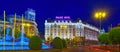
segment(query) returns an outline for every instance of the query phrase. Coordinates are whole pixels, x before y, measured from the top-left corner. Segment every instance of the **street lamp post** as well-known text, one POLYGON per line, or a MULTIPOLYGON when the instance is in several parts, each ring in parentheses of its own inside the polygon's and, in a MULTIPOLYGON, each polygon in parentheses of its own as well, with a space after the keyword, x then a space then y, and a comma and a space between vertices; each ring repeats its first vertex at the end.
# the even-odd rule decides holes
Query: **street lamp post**
POLYGON ((97 20, 98 18, 100 22, 100 31, 102 27, 101 23, 102 25, 102 19, 106 17, 106 12, 96 12, 94 16, 97 20))

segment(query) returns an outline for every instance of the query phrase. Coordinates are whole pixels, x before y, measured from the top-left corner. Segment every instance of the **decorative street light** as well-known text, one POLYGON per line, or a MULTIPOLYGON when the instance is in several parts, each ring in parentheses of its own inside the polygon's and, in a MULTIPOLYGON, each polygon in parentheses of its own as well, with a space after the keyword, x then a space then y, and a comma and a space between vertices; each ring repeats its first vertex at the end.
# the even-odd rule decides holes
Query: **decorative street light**
POLYGON ((107 13, 104 11, 102 12, 96 12, 94 15, 95 18, 100 20, 100 31, 101 29, 101 25, 103 18, 105 18, 107 13))

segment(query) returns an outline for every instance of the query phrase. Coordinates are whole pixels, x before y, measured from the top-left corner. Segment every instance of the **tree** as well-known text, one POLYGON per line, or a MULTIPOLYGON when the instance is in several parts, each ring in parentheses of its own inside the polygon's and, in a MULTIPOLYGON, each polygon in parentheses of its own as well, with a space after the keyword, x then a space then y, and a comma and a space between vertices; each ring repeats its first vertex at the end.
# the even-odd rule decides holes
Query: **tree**
POLYGON ((20 33, 21 34, 19 30, 15 29, 15 33, 14 31, 15 35, 14 33, 15 38, 16 38, 20 37, 20 33))
POLYGON ((113 45, 114 44, 120 44, 120 27, 114 27, 116 28, 112 28, 109 34, 110 34, 109 37, 113 45))
MULTIPOLYGON (((14 37, 16 38, 20 37, 21 31, 17 29, 15 29, 14 32, 14 37)), ((12 35, 12 30, 13 32, 12 28, 10 28, 9 35, 13 36, 12 35)))
POLYGON ((59 37, 55 37, 57 38, 54 38, 53 43, 53 48, 60 49, 64 48, 63 47, 62 39, 59 38, 59 37))
POLYGON ((52 42, 52 37, 51 36, 47 38, 48 43, 49 42, 52 42))
POLYGON ((82 38, 80 37, 74 37, 73 39, 73 43, 76 44, 80 43, 82 40, 82 38))
POLYGON ((29 48, 32 49, 41 49, 42 47, 42 41, 40 37, 38 36, 32 36, 30 39, 29 44, 29 48))
POLYGON ((65 40, 67 45, 71 43, 70 40, 71 39, 66 38, 65 40))
POLYGON ((0 27, 0 40, 2 37, 4 32, 3 27, 0 27))
MULTIPOLYGON (((0 29, 1 29, 0 32, 1 36, 4 36, 4 30, 1 26, 0 29)), ((12 35, 12 30, 13 29, 9 28, 10 30, 8 35, 12 35)), ((5 30, 5 35, 7 32, 7 27, 5 30)))
POLYGON ((63 48, 67 48, 67 45, 65 40, 63 39, 62 38, 63 48))
MULTIPOLYGON (((1 33, 0 31, 1 36, 4 36, 4 28, 1 27, 0 29, 1 33)), ((6 32, 6 28, 5 31, 6 32)), ((5 34, 6 34, 7 33, 5 33, 5 34)))
POLYGON ((102 33, 104 34, 100 34, 98 37, 99 42, 102 44, 109 44, 110 43, 109 34, 107 33, 102 33))

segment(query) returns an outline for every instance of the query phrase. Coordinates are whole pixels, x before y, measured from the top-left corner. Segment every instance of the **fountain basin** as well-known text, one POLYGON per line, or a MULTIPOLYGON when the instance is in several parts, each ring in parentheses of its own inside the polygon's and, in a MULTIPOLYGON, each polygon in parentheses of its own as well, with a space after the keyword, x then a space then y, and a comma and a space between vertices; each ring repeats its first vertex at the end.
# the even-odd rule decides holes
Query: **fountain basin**
MULTIPOLYGON (((17 44, 16 45, 11 43, 8 44, 8 42, 5 46, 5 44, 0 45, 0 50, 30 50, 28 43, 27 45, 23 44, 24 45, 20 44, 15 43, 17 44), (12 45, 11 46, 11 44, 12 44, 12 45)), ((42 49, 50 49, 51 47, 43 43, 42 44, 42 49)))

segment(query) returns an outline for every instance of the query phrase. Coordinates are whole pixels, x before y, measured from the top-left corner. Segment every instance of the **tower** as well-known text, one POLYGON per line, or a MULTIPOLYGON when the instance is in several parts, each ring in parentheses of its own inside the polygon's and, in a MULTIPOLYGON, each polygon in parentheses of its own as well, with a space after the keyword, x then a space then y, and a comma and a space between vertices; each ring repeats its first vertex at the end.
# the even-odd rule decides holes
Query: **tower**
POLYGON ((36 15, 35 10, 28 8, 28 9, 25 13, 25 19, 33 21, 35 21, 35 17, 36 15))

